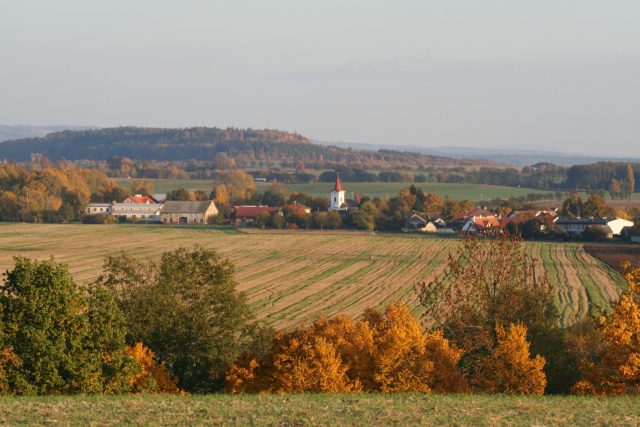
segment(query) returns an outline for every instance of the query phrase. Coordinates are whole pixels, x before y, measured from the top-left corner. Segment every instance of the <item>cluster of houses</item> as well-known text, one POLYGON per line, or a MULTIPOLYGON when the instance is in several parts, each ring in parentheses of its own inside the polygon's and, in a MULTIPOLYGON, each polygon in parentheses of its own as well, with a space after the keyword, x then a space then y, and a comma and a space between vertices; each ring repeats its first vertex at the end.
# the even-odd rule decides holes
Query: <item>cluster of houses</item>
POLYGON ((454 233, 459 232, 467 234, 485 234, 491 232, 502 231, 508 228, 510 224, 523 224, 535 218, 541 232, 554 228, 572 237, 580 237, 588 230, 597 230, 609 238, 623 235, 634 226, 633 222, 618 217, 608 218, 560 218, 555 210, 523 211, 514 211, 506 217, 501 217, 483 208, 475 208, 463 214, 459 219, 447 222, 442 219, 439 212, 413 212, 407 220, 403 231, 408 232, 439 233, 454 233))
MULTIPOLYGON (((573 237, 579 237, 589 230, 597 230, 600 234, 609 238, 624 235, 632 230, 634 222, 619 218, 560 218, 556 210, 514 211, 505 218, 483 208, 474 208, 455 220, 445 221, 440 212, 412 212, 406 220, 403 232, 485 234, 508 229, 510 224, 523 224, 533 219, 538 219, 535 223, 541 232, 555 229, 573 237)), ((131 222, 142 222, 172 224, 207 224, 210 218, 218 215, 218 210, 213 200, 201 201, 164 201, 164 195, 145 196, 139 194, 129 197, 121 203, 90 203, 85 210, 85 214, 111 216, 131 222)), ((271 215, 276 212, 295 211, 302 215, 311 213, 311 208, 294 202, 282 207, 276 207, 257 205, 237 205, 228 219, 230 223, 240 226, 253 226, 259 216, 266 214, 271 215)), ((357 200, 347 200, 339 176, 337 176, 334 186, 330 193, 330 205, 328 210, 343 213, 358 207, 357 200)))
POLYGON ((132 222, 139 222, 173 224, 206 224, 210 218, 218 214, 218 210, 213 201, 158 201, 163 199, 159 197, 157 198, 137 194, 126 199, 120 203, 115 202, 109 203, 90 203, 84 210, 85 215, 94 215, 113 216, 121 220, 132 222))

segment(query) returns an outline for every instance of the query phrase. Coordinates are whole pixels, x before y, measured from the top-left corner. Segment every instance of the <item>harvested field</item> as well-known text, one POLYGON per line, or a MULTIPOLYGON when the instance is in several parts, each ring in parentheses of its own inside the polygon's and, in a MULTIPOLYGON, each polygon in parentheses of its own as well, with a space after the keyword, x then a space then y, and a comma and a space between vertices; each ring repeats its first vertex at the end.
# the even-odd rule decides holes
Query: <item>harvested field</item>
MULTIPOLYGON (((418 314, 420 309, 414 287, 417 281, 430 281, 444 269, 447 253, 457 251, 458 239, 414 235, 337 232, 267 232, 251 230, 247 233, 230 228, 128 225, 36 224, 0 223, 0 270, 12 267, 12 256, 19 255, 40 259, 54 256, 57 260, 68 264, 76 280, 82 284, 99 276, 104 256, 123 250, 137 256, 156 258, 164 251, 183 246, 202 245, 216 249, 235 264, 238 287, 247 294, 249 304, 258 317, 278 327, 286 328, 324 316, 343 314, 358 316, 368 307, 379 307, 398 299, 405 299, 418 314)), ((566 325, 586 315, 596 306, 608 310, 609 302, 617 298, 622 281, 619 275, 607 265, 587 253, 580 244, 542 243, 527 243, 527 248, 535 254, 557 290, 557 302, 566 325)))
POLYGON ((631 244, 621 245, 599 244, 592 244, 588 245, 585 245, 585 250, 592 256, 600 260, 615 269, 621 272, 623 271, 622 263, 629 262, 634 267, 640 267, 640 246, 631 244))

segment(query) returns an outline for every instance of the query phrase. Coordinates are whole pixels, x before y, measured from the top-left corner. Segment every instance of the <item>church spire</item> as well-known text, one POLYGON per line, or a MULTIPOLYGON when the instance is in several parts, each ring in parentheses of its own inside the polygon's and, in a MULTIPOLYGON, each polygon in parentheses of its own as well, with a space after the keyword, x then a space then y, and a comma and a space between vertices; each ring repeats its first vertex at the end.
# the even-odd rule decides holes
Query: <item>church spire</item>
POLYGON ((333 191, 335 192, 339 192, 344 191, 342 187, 339 175, 339 172, 336 172, 336 179, 333 191))

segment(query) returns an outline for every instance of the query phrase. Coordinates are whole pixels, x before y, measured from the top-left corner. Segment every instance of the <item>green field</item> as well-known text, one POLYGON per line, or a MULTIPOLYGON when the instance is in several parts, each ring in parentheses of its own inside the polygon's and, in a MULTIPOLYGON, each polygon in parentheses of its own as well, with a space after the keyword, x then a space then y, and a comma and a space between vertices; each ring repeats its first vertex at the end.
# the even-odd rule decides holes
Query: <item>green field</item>
MULTIPOLYGON (((467 199, 476 201, 523 196, 532 193, 542 193, 547 194, 551 192, 526 188, 510 187, 488 185, 470 184, 422 183, 415 185, 428 192, 437 194, 444 198, 449 198, 455 200, 462 200, 467 199)), ((355 193, 372 197, 392 197, 397 195, 399 191, 412 184, 406 183, 355 183, 343 182, 348 198, 353 198, 355 193)), ((208 194, 214 186, 214 181, 204 180, 174 179, 153 179, 154 188, 157 193, 165 193, 171 190, 182 188, 193 190, 204 190, 208 194)), ((327 196, 334 185, 327 183, 312 183, 310 184, 287 184, 286 187, 292 192, 302 192, 317 196, 327 196)), ((131 180, 120 178, 114 180, 120 185, 129 186, 131 180)), ((267 183, 257 183, 258 189, 263 191, 273 184, 267 183)))
POLYGON ((497 395, 427 395, 411 394, 283 395, 224 395, 190 396, 54 397, 0 398, 0 425, 210 425, 293 426, 312 425, 335 426, 378 426, 395 425, 402 426, 435 425, 493 426, 497 425, 528 426, 582 425, 587 426, 627 426, 640 425, 640 398, 528 397, 497 395))
MULTIPOLYGON (((2 223, 0 227, 0 270, 11 268, 13 255, 20 255, 41 259, 51 256, 67 264, 78 282, 83 283, 99 276, 104 256, 123 250, 134 255, 158 258, 162 252, 182 246, 206 245, 217 250, 235 264, 238 288, 246 293, 251 308, 258 317, 280 328, 287 328, 325 316, 344 314, 357 317, 368 307, 380 307, 399 299, 406 300, 418 315, 421 311, 415 290, 415 282, 432 280, 445 269, 447 253, 457 251, 459 239, 399 234, 374 234, 354 232, 327 232, 237 230, 233 228, 189 227, 154 225, 103 225, 2 223)), ((596 306, 606 310, 619 293, 623 281, 617 273, 587 253, 580 244, 540 243, 526 243, 527 249, 537 257, 557 290, 556 298, 564 324, 569 324, 593 311, 596 306)))

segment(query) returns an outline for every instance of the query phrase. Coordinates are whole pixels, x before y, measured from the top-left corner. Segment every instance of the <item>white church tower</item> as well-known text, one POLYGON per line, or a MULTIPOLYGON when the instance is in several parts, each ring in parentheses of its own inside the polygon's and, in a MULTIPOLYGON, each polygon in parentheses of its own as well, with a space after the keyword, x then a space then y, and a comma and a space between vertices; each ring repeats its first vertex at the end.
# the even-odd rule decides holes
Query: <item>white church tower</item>
POLYGON ((336 172, 336 181, 333 189, 330 194, 330 203, 329 211, 337 210, 341 210, 342 206, 345 202, 345 192, 342 187, 341 182, 339 177, 339 173, 336 172))

